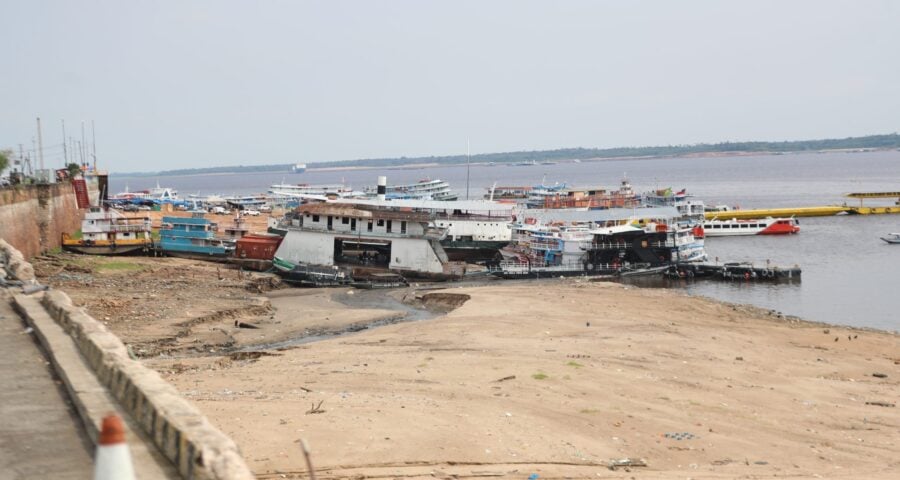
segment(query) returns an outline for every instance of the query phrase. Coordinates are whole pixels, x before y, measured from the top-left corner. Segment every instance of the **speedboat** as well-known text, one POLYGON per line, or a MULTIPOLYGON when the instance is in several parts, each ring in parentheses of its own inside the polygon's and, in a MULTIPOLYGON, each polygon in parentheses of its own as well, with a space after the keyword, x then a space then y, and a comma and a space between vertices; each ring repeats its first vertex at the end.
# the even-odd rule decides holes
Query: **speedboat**
POLYGON ((764 219, 741 220, 737 219, 723 220, 716 218, 704 221, 703 228, 706 236, 733 236, 756 235, 770 235, 793 234, 798 233, 800 230, 797 220, 793 218, 776 218, 768 217, 764 219))
POLYGON ((881 237, 882 240, 890 244, 900 244, 900 233, 890 233, 885 237, 881 237))

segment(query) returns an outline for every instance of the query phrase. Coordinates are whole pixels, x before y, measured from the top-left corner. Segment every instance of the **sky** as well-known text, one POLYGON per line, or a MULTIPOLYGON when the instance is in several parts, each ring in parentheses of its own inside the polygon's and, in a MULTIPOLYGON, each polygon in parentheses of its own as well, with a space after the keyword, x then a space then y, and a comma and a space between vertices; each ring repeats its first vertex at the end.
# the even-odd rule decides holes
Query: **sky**
POLYGON ((62 120, 68 135, 80 140, 83 120, 91 143, 91 120, 96 126, 96 151, 100 166, 116 173, 213 166, 297 163, 368 158, 465 154, 468 138, 472 153, 568 148, 688 144, 705 142, 834 138, 900 131, 900 1, 761 1, 382 1, 164 0, 98 1, 0 0, 0 63, 0 148, 31 148, 39 116, 47 165, 62 165, 62 120))

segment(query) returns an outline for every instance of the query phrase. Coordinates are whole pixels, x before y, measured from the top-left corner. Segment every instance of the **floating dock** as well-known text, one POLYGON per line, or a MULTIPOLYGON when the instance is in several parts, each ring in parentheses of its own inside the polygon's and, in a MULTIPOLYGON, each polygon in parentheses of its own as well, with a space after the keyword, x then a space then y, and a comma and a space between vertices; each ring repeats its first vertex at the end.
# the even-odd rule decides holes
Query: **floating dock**
POLYGON ((726 280, 753 281, 773 281, 800 280, 802 271, 799 266, 790 267, 766 266, 760 267, 745 263, 706 264, 686 263, 679 263, 672 266, 663 274, 670 278, 706 278, 726 280))

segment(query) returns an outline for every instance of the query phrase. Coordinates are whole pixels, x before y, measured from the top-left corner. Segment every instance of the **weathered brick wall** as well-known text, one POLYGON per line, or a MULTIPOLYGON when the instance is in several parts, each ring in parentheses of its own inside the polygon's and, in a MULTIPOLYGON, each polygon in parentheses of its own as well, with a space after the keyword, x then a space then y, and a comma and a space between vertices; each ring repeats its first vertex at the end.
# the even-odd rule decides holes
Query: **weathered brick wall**
MULTIPOLYGON (((48 185, 11 187, 0 189, 0 236, 21 252, 27 258, 60 246, 62 233, 73 233, 81 228, 84 211, 78 208, 73 189, 70 183, 48 185)), ((97 197, 96 184, 88 184, 93 202, 97 197)))

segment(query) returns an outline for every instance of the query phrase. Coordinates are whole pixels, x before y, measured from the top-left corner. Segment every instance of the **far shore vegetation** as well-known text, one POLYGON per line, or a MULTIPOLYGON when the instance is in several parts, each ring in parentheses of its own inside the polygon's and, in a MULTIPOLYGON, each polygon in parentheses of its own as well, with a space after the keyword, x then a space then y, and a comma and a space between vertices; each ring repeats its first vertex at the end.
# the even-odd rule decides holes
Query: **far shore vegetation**
MULTIPOLYGON (((668 157, 737 153, 789 153, 833 150, 886 149, 900 148, 900 133, 831 139, 772 142, 759 141, 751 142, 726 142, 711 144, 678 145, 639 147, 595 148, 570 148, 553 150, 494 153, 470 155, 469 161, 473 163, 490 163, 501 164, 525 162, 549 162, 579 160, 595 160, 625 158, 668 157)), ((308 168, 369 167, 394 167, 418 164, 462 164, 467 160, 465 155, 443 156, 385 158, 317 162, 308 164, 308 168)), ((123 176, 161 176, 242 173, 290 172, 294 164, 273 164, 269 165, 234 166, 182 169, 154 172, 122 173, 123 176)))

